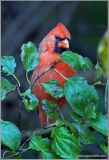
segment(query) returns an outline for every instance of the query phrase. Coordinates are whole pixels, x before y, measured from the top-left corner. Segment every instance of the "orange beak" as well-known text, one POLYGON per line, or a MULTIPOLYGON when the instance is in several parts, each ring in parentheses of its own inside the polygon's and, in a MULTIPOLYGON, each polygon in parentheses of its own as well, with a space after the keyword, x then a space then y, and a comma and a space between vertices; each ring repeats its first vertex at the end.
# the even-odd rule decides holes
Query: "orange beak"
POLYGON ((62 41, 58 44, 59 48, 63 48, 68 49, 69 47, 69 41, 66 39, 62 41))

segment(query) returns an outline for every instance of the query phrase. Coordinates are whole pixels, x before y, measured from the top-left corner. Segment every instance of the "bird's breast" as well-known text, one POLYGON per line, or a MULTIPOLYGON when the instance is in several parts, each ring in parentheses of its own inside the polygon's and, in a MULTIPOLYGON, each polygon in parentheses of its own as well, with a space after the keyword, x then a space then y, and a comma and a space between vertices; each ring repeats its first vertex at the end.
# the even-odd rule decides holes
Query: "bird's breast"
POLYGON ((52 63, 56 62, 56 66, 55 64, 54 68, 49 69, 45 74, 40 77, 37 81, 44 82, 54 79, 59 80, 60 84, 63 86, 65 82, 65 80, 60 74, 55 71, 55 69, 59 72, 65 77, 68 78, 72 76, 76 76, 77 73, 76 73, 75 69, 74 69, 63 61, 61 60, 59 60, 59 55, 57 53, 53 52, 55 53, 52 53, 45 52, 40 55, 40 60, 39 64, 34 71, 32 76, 32 80, 39 74, 41 74, 45 70, 50 67, 52 63))
MULTIPOLYGON (((41 84, 41 83, 46 82, 47 82, 54 79, 54 80, 58 80, 60 85, 61 85, 63 88, 66 80, 66 79, 63 78, 64 75, 64 77, 68 78, 74 76, 76 76, 77 73, 76 72, 74 69, 64 62, 58 59, 59 56, 53 55, 55 56, 53 56, 46 54, 44 55, 46 56, 42 55, 41 55, 39 64, 35 69, 31 78, 31 82, 33 81, 35 77, 44 72, 44 70, 48 68, 51 64, 52 63, 58 61, 56 60, 60 61, 54 66, 54 68, 49 69, 46 73, 41 76, 35 83, 32 89, 33 95, 34 93, 39 100, 39 106, 41 106, 42 100, 43 99, 53 100, 55 101, 50 95, 47 94, 44 89, 42 85, 41 84), (58 73, 55 71, 56 69, 58 72, 58 73), (61 76, 62 73, 63 76, 61 76)), ((66 102, 65 99, 66 98, 61 98, 57 100, 56 101, 57 102, 62 106, 64 106, 66 102)))

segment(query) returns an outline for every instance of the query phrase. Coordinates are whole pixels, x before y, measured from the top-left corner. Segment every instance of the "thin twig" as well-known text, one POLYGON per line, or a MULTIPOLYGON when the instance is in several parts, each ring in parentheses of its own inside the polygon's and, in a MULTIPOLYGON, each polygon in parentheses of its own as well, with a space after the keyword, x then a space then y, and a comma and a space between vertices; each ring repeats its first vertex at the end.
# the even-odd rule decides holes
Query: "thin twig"
POLYGON ((18 118, 19 116, 18 121, 18 126, 20 130, 21 128, 21 120, 23 107, 23 104, 21 104, 18 111, 18 118))
POLYGON ((39 129, 30 131, 22 131, 21 136, 22 136, 22 140, 28 137, 31 137, 35 135, 44 135, 50 133, 55 125, 56 124, 53 124, 49 125, 44 128, 39 129))
POLYGON ((53 124, 50 124, 44 127, 44 129, 50 128, 55 126, 54 122, 53 124))
MULTIPOLYGON (((20 89, 20 83, 18 79, 15 74, 12 74, 12 75, 16 81, 17 82, 17 86, 16 87, 19 97, 19 98, 22 103, 22 101, 21 93, 19 87, 20 89)), ((18 124, 20 130, 21 124, 21 115, 23 107, 23 105, 22 104, 19 106, 18 115, 19 119, 18 117, 18 124)))
MULTIPOLYGON (((37 130, 31 131, 25 131, 21 133, 21 135, 23 138, 28 137, 30 137, 26 139, 15 154, 11 155, 7 157, 3 157, 6 158, 11 158, 15 156, 23 153, 25 152, 30 148, 26 149, 23 149, 23 148, 28 141, 32 138, 32 136, 40 135, 44 135, 50 133, 55 125, 56 124, 53 124, 47 128, 42 128, 37 130)), ((5 155, 5 154, 6 153, 2 154, 5 155)))
MULTIPOLYGON (((21 93, 19 87, 20 89, 20 83, 18 79, 15 75, 14 73, 13 76, 15 79, 17 83, 17 87, 16 87, 19 97, 19 98, 22 103, 22 100, 21 93)), ((21 117, 23 106, 22 104, 19 106, 18 115, 18 124, 20 130, 21 127, 21 117)))
POLYGON ((26 78, 29 84, 30 84, 30 82, 28 76, 28 72, 26 72, 26 78))
POLYGON ((58 64, 59 61, 56 62, 52 63, 51 65, 42 72, 36 76, 32 83, 31 83, 29 88, 32 88, 36 80, 37 80, 49 70, 55 66, 57 62, 58 64))
POLYGON ((5 154, 9 152, 10 151, 5 151, 3 154, 3 159, 11 158, 19 154, 17 152, 14 154, 7 157, 5 157, 5 154))
POLYGON ((93 86, 100 85, 105 86, 107 84, 100 82, 102 81, 98 81, 92 84, 95 85, 93 86))
POLYGON ((18 79, 15 75, 16 74, 12 74, 12 75, 16 81, 19 87, 20 87, 20 83, 18 79))
POLYGON ((22 100, 21 93, 19 89, 19 86, 16 87, 19 97, 19 100, 21 101, 18 101, 22 103, 19 105, 18 112, 18 126, 20 130, 21 128, 21 119, 23 107, 22 100))

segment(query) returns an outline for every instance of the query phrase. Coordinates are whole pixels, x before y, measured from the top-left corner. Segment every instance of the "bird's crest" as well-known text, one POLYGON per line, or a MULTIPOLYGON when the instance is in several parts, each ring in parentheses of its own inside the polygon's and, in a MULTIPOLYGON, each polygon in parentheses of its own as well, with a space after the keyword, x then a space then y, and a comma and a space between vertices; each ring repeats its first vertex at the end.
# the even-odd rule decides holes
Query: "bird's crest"
POLYGON ((55 37, 58 37, 64 39, 65 38, 70 39, 71 37, 70 33, 69 32, 65 26, 61 23, 60 22, 56 25, 57 26, 53 28, 45 37, 41 42, 39 46, 39 50, 38 48, 39 53, 41 53, 47 51, 52 52, 54 50, 55 46, 55 37))

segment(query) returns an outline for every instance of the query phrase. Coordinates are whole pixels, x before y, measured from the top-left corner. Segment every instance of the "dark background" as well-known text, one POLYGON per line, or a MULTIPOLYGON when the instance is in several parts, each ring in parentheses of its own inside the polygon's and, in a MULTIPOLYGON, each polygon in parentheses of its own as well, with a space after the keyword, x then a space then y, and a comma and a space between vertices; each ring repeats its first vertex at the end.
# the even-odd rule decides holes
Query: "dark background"
MULTIPOLYGON (((105 1, 62 1, 57 1, 53 2, 47 1, 24 1, 20 2, 16 1, 3 2, 2 0, 1 7, 1 19, 2 25, 1 23, 2 43, 2 55, 11 55, 15 57, 17 64, 16 71, 15 73, 21 82, 21 91, 23 92, 26 88, 28 86, 25 77, 25 72, 22 65, 20 58, 21 49, 21 45, 26 42, 31 41, 35 43, 37 47, 44 36, 59 22, 61 22, 67 27, 71 34, 72 38, 70 49, 84 56, 88 57, 92 60, 94 64, 96 64, 97 58, 97 48, 100 40, 102 36, 107 29, 107 2, 105 1)), ((13 121, 17 126, 18 122, 18 112, 20 103, 16 91, 10 95, 3 101, 2 106, 2 117, 4 120, 13 121)), ((26 130, 35 129, 40 127, 38 115, 37 115, 36 111, 27 112, 24 107, 22 113, 21 125, 21 129, 26 130)), ((104 111, 104 87, 98 89, 100 100, 97 110, 104 111)), ((8 77, 12 82, 16 82, 12 78, 8 77)), ((102 151, 97 151, 100 152, 102 151)))

